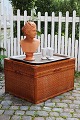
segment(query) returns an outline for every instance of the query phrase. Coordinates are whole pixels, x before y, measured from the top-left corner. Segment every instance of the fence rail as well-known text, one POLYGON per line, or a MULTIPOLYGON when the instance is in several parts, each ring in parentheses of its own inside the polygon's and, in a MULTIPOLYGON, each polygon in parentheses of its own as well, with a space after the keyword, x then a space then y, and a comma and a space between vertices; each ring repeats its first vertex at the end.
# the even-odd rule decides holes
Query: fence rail
MULTIPOLYGON (((40 32, 42 28, 42 22, 44 27, 43 34, 42 32, 41 36, 36 36, 39 40, 40 38, 40 45, 37 52, 41 52, 41 48, 44 47, 50 47, 54 48, 54 52, 57 53, 67 55, 71 57, 75 57, 76 59, 76 70, 79 71, 80 71, 80 17, 76 17, 76 11, 73 11, 73 16, 71 17, 69 17, 69 13, 67 10, 65 17, 63 17, 61 12, 59 12, 59 16, 55 16, 55 14, 56 13, 52 12, 52 16, 48 16, 48 14, 46 11, 45 16, 41 16, 41 14, 42 13, 38 12, 38 18, 36 24, 37 24, 37 28, 40 32), (72 35, 73 36, 69 37, 69 27, 70 23, 72 27, 71 29, 71 33, 72 35), (48 30, 48 26, 50 22, 51 26, 51 31, 49 34, 48 30), (62 35, 62 25, 65 24, 64 27, 64 35, 62 35), (78 36, 76 40, 76 36, 76 25, 77 25, 79 29, 77 29, 77 32, 78 36), (55 32, 56 25, 58 25, 57 35, 55 32)), ((25 22, 29 20, 30 18, 30 16, 27 16, 27 11, 24 11, 24 15, 22 17, 20 14, 20 10, 17 10, 17 15, 13 15, 13 10, 11 10, 10 15, 6 15, 6 11, 4 15, 5 16, 1 16, 0 14, 0 25, 2 21, 3 23, 3 27, 2 25, 3 31, 3 40, 0 40, 0 47, 2 47, 6 48, 6 50, 5 54, 9 57, 14 55, 18 55, 25 54, 22 51, 19 43, 20 41, 23 37, 20 32, 21 24, 21 22, 22 20, 25 25, 25 22), (17 27, 16 26, 17 35, 15 38, 13 33, 15 32, 14 29, 14 24, 16 21, 17 27), (7 27, 8 25, 8 29, 7 27)), ((3 54, 2 52, 1 54, 3 54)))

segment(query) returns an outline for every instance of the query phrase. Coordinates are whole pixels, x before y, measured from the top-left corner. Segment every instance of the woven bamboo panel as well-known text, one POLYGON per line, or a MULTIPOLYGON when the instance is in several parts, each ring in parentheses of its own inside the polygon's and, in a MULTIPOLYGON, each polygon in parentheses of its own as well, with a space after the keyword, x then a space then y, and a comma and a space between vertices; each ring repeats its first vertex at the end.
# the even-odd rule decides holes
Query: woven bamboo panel
POLYGON ((75 60, 74 58, 70 59, 63 60, 61 61, 53 62, 46 64, 36 65, 26 64, 26 63, 13 60, 5 58, 7 59, 4 60, 4 64, 5 82, 5 92, 9 92, 9 93, 21 98, 26 99, 26 100, 36 104, 44 101, 48 99, 53 97, 70 90, 74 89, 74 76, 75 64, 75 60))

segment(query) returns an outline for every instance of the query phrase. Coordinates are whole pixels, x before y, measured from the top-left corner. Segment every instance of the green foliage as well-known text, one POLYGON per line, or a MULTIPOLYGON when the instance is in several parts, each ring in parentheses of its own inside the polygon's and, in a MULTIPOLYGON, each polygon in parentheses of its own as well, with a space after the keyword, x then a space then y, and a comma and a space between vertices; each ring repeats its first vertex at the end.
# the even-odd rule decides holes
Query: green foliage
MULTIPOLYGON (((21 13, 22 16, 25 9, 26 10, 27 10, 29 16, 31 12, 31 9, 35 7, 36 5, 37 9, 37 12, 41 12, 42 16, 43 14, 44 16, 45 12, 49 12, 48 13, 51 17, 52 12, 55 12, 57 16, 60 10, 63 14, 64 16, 67 10, 68 11, 69 11, 71 17, 73 13, 73 10, 76 10, 77 14, 77 16, 80 16, 80 1, 78 0, 22 0, 24 1, 18 0, 8 0, 12 2, 11 3, 13 7, 14 11, 18 9, 20 9, 21 13)), ((14 13, 16 13, 15 11, 14 13)))
POLYGON ((76 78, 80 77, 80 72, 75 71, 75 78, 76 78))
POLYGON ((52 13, 53 7, 53 5, 52 0, 37 0, 35 4, 37 7, 37 12, 41 12, 41 15, 44 15, 46 11, 47 12, 48 12, 49 17, 52 13))
POLYGON ((6 49, 1 47, 0 48, 0 71, 3 69, 2 60, 3 62, 4 58, 8 57, 4 55, 1 55, 1 51, 6 51, 6 49))
MULTIPOLYGON (((13 10, 14 15, 18 14, 17 13, 17 9, 20 9, 20 14, 23 15, 25 10, 27 10, 27 14, 30 15, 31 13, 31 9, 33 8, 34 2, 33 0, 21 0, 23 1, 19 0, 9 0, 11 3, 13 7, 14 12, 13 10)), ((17 22, 15 21, 13 25, 14 33, 14 37, 18 36, 17 35, 17 22)), ((21 20, 20 24, 20 28, 22 28, 24 24, 21 20)), ((20 34, 22 35, 22 30, 20 30, 20 34)))
POLYGON ((31 9, 33 6, 33 0, 8 0, 10 1, 12 5, 14 10, 14 14, 16 14, 16 10, 19 9, 20 9, 21 13, 22 16, 24 12, 24 10, 28 10, 27 11, 30 16, 31 10, 31 9))
POLYGON ((1 47, 0 46, 0 51, 3 51, 1 50, 6 51, 6 49, 1 47))
MULTIPOLYGON (((55 16, 58 16, 60 11, 61 13, 62 11, 62 16, 65 16, 66 15, 66 11, 69 11, 69 16, 73 16, 73 11, 76 10, 77 17, 78 16, 80 16, 80 1, 78 0, 37 0, 36 3, 37 8, 37 12, 39 12, 40 10, 41 14, 41 15, 45 15, 45 12, 48 12, 48 16, 49 14, 51 16, 53 11, 54 13, 55 11, 55 16)), ((79 29, 79 25, 80 24, 76 23, 76 30, 75 28, 76 34, 75 35, 76 39, 79 39, 79 33, 78 35, 79 31, 78 33, 79 29)), ((69 23, 69 32, 68 30, 69 36, 67 37, 73 37, 71 36, 72 32, 72 23, 69 23)), ((48 33, 51 34, 51 23, 48 23, 48 33)), ((63 23, 62 26, 62 34, 65 34, 65 23, 63 23)), ((55 27, 56 25, 55 29, 55 33, 58 33, 58 23, 55 23, 55 27)), ((42 32, 44 32, 44 26, 45 28, 44 24, 43 22, 41 26, 42 32)))
MULTIPOLYGON (((68 12, 69 10, 69 16, 73 16, 73 10, 77 10, 76 11, 77 16, 80 16, 80 0, 22 0, 24 1, 18 0, 8 0, 11 1, 11 2, 13 6, 14 10, 14 14, 16 14, 16 11, 15 10, 20 9, 21 13, 22 16, 24 12, 24 10, 27 10, 28 15, 32 14, 31 13, 31 9, 35 7, 35 5, 37 9, 36 10, 37 14, 39 12, 41 12, 42 17, 44 14, 45 16, 45 12, 48 12, 48 15, 51 16, 53 11, 54 13, 55 11, 55 16, 58 16, 59 15, 59 11, 62 12, 62 16, 65 16, 67 10, 68 12)), ((78 33, 79 29, 79 25, 80 24, 76 23, 76 39, 79 39, 79 33, 78 35, 79 31, 78 33)), ((69 37, 71 36, 72 32, 72 25, 73 24, 69 23, 69 37)), ((44 26, 45 28, 44 23, 43 21, 41 24, 41 30, 42 34, 44 31, 44 26)), ((51 23, 48 23, 48 33, 51 34, 51 23)), ((55 33, 58 33, 58 23, 55 23, 55 33)), ((65 34, 65 24, 63 24, 62 27, 62 34, 65 34)), ((21 26, 22 28, 22 25, 21 26)))
POLYGON ((37 31, 37 35, 40 36, 41 34, 41 32, 39 31, 37 31))

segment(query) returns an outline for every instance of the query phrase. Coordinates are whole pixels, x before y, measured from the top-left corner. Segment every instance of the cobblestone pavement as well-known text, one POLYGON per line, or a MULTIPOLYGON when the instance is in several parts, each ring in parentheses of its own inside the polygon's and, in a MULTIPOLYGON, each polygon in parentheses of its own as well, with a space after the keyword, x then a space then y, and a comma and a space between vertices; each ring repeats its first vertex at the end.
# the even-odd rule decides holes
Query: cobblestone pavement
POLYGON ((74 90, 70 91, 53 98, 46 101, 42 103, 35 105, 31 103, 21 99, 13 96, 9 94, 5 94, 5 87, 4 74, 0 73, 0 120, 80 120, 80 79, 75 79, 74 90))

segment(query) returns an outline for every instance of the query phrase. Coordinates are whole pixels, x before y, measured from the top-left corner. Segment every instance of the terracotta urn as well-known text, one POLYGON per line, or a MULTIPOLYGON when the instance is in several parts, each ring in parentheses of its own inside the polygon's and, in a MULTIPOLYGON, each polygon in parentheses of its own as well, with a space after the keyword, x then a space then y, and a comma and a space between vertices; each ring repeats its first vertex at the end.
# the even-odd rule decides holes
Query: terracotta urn
POLYGON ((31 60, 29 61, 34 60, 35 60, 33 53, 36 52, 37 48, 38 49, 40 42, 39 40, 35 38, 37 32, 36 31, 36 24, 33 22, 28 22, 22 27, 22 31, 26 37, 26 38, 20 41, 20 44, 23 52, 25 52, 26 56, 24 60, 31 60))

